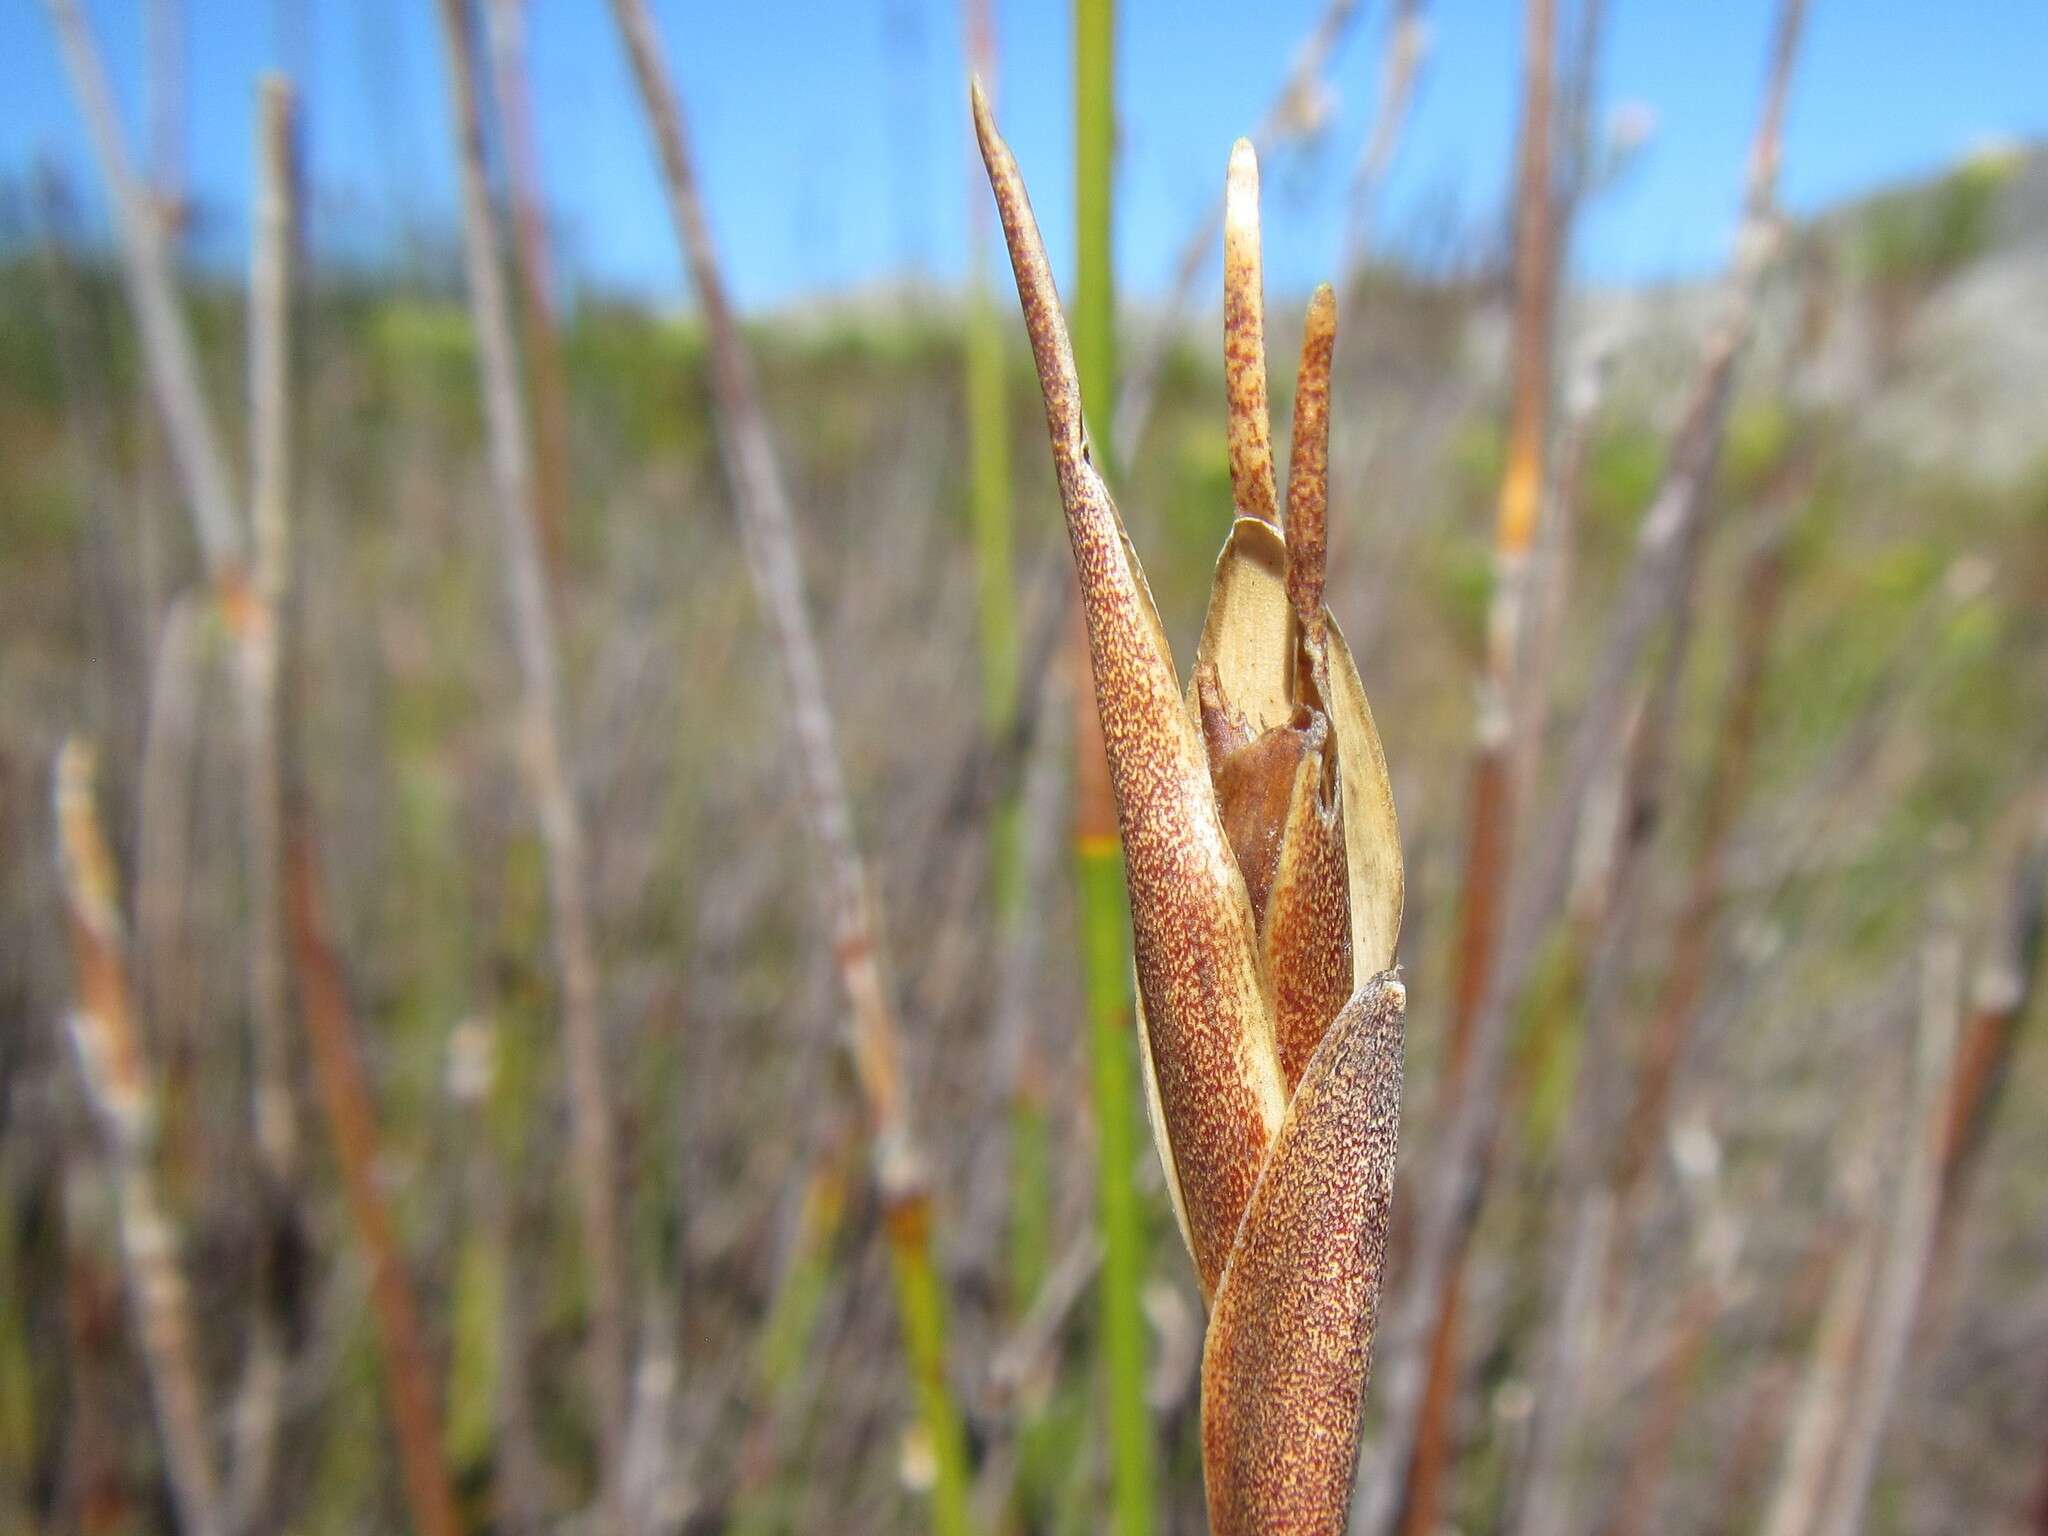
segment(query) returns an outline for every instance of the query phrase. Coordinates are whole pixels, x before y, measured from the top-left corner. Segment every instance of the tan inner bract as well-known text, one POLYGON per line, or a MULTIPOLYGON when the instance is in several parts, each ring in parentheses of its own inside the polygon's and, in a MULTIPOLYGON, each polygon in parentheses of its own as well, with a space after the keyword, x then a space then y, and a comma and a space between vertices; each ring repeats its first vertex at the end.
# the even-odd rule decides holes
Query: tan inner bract
POLYGON ((1261 732, 1256 730, 1224 695, 1215 667, 1204 665, 1196 673, 1197 699, 1211 774, 1226 837, 1243 876, 1256 922, 1263 928, 1273 885, 1279 871, 1294 789, 1302 761, 1315 758, 1320 764, 1323 807, 1328 808, 1335 753, 1327 716, 1314 703, 1296 703, 1290 720, 1261 732))

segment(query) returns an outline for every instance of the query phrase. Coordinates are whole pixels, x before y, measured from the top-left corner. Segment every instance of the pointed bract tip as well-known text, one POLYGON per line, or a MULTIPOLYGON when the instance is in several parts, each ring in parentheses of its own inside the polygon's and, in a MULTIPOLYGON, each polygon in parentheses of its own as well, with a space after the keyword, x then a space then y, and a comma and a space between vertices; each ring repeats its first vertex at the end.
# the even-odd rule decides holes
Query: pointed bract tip
POLYGON ((1317 285, 1310 298, 1308 309, 1309 323, 1314 327, 1334 330, 1337 316, 1337 300, 1333 285, 1326 281, 1317 285))
POLYGON ((969 89, 971 110, 977 134, 985 151, 990 140, 997 137, 987 93, 978 71, 970 73, 969 89))

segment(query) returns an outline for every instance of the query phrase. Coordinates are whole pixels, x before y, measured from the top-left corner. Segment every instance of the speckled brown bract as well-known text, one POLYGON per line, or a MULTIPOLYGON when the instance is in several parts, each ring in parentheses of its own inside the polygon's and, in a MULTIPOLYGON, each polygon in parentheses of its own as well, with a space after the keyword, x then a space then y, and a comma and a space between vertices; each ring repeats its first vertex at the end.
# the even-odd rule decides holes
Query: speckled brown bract
POLYGON ((1065 322, 1021 176, 976 87, 975 122, 1005 230, 1038 372, 1082 595, 1110 781, 1117 801, 1131 903, 1143 1080, 1169 1192, 1212 1314, 1203 1374, 1205 1466, 1216 1531, 1341 1530, 1370 1353, 1398 1123, 1403 988, 1392 970, 1403 896, 1400 848, 1383 753, 1355 664, 1323 602, 1334 293, 1321 287, 1307 309, 1283 528, 1268 418, 1256 156, 1243 140, 1232 151, 1226 186, 1224 339, 1234 517, 1219 559, 1190 683, 1184 691, 1138 562, 1090 452, 1065 322))
POLYGON ((1212 1531, 1217 1534, 1342 1532, 1355 1460, 1391 1198, 1400 1103, 1404 987, 1391 971, 1372 978, 1345 1006, 1310 1060, 1233 1247, 1209 1323, 1202 1370, 1204 1464, 1212 1531))

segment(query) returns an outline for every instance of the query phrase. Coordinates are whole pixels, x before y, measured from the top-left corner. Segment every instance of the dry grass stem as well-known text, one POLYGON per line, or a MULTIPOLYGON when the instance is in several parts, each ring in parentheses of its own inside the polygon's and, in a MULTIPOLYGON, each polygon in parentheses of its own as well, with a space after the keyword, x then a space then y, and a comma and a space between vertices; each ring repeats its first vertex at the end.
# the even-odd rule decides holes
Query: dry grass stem
MULTIPOLYGON (((1438 1113, 1454 1112, 1465 1090, 1475 1022, 1491 983, 1503 895, 1512 876, 1518 803, 1530 786, 1516 781, 1512 769, 1527 758, 1512 736, 1517 722, 1535 726, 1520 706, 1521 656, 1532 549, 1540 519, 1549 426, 1557 249, 1551 148, 1555 34, 1555 0, 1530 0, 1526 7, 1524 71, 1516 200, 1511 405, 1503 476, 1498 493, 1484 671, 1480 679, 1452 1005, 1438 1113)), ((1453 1407, 1461 1356, 1462 1262, 1453 1261, 1430 1340, 1429 1368, 1406 1486, 1402 1526, 1409 1536, 1428 1536, 1437 1525, 1449 1460, 1453 1407)))
POLYGON ((230 606, 238 640, 247 907, 247 983, 254 1066, 252 1120, 265 1183, 261 1265, 264 1272, 237 1409, 230 1503, 238 1529, 254 1530, 266 1523, 283 1386, 284 1320, 292 1299, 281 1293, 284 1249, 291 1241, 299 1136, 292 1085, 282 899, 282 769, 278 728, 281 625, 288 584, 290 467, 289 318, 297 226, 294 96, 284 80, 269 76, 260 87, 257 139, 257 187, 249 291, 249 377, 253 558, 247 603, 230 606))
POLYGON ((509 186, 521 300, 520 317, 533 410, 533 467, 535 512, 551 587, 559 598, 566 581, 572 481, 567 378, 554 302, 555 281, 530 98, 525 19, 527 0, 485 0, 494 99, 502 128, 501 140, 509 186))
POLYGON ((759 405, 750 363, 724 290, 695 181, 680 107, 661 62, 660 45, 642 0, 614 0, 614 7, 653 127, 678 235, 711 337, 712 381, 721 448, 749 565, 785 676, 796 763, 803 776, 805 808, 825 859, 837 961, 853 1007, 849 1041, 867 1099, 898 1172, 921 1184, 903 1097, 894 1008, 886 993, 868 879, 856 846, 822 668, 807 614, 790 505, 759 405))
POLYGON ((141 338, 151 386, 208 567, 221 582, 243 567, 244 547, 235 495, 205 402, 196 358, 178 307, 159 210, 130 167, 107 71, 76 0, 46 0, 99 165, 117 215, 123 275, 141 338))
POLYGON ((681 104, 663 66, 660 44, 643 0, 614 0, 614 9, 654 135, 679 242, 709 334, 712 398, 720 452, 753 584, 783 673, 793 758, 802 777, 803 803, 823 863, 836 966, 850 1006, 846 1040, 873 1130, 875 1173, 894 1259, 905 1345, 937 1469, 932 1513, 939 1529, 965 1530, 966 1456, 944 1360, 943 1301, 933 1275, 929 1175, 918 1143, 903 1078, 899 1022, 887 979, 886 949, 873 893, 855 836, 825 678, 808 612, 791 506, 759 400, 752 365, 731 308, 698 190, 681 104))
POLYGON ((178 1236, 159 1195, 153 1165, 158 1109, 135 1019, 127 973, 117 874, 95 805, 97 764, 93 749, 73 738, 58 753, 54 776, 55 834, 77 992, 70 1028, 81 1078, 106 1138, 116 1184, 123 1265, 164 1453, 166 1471, 182 1528, 194 1536, 228 1536, 204 1389, 198 1367, 188 1288, 177 1254, 178 1236))
POLYGON ((572 1174, 592 1297, 588 1354, 593 1417, 597 1426, 601 1488, 618 1520, 627 1392, 627 1281, 617 1205, 620 1190, 589 898, 585 837, 562 737, 559 652, 538 537, 535 493, 522 393, 487 184, 476 80, 464 0, 442 0, 440 10, 461 179, 465 264, 488 432, 489 458, 521 680, 518 747, 547 858, 549 903, 562 1012, 562 1040, 570 1109, 572 1174))
POLYGON ((408 1508, 418 1536, 460 1536, 463 1529, 446 1463, 441 1421, 419 1310, 378 1174, 379 1140, 374 1107, 359 1053, 360 1032, 340 963, 328 938, 309 828, 297 824, 290 829, 283 877, 289 929, 315 1074, 329 1124, 352 1223, 370 1269, 372 1315, 383 1365, 383 1382, 408 1508))
POLYGON ((1370 1472, 1361 1478, 1358 1531, 1371 1536, 1392 1530, 1406 1467, 1414 1453, 1424 1391, 1424 1358, 1418 1349, 1458 1272, 1481 1206, 1496 1130, 1508 1025, 1570 880, 1571 858, 1597 768, 1614 751, 1631 679, 1656 625, 1667 615, 1705 517, 1707 489, 1718 459, 1735 364, 1753 321, 1759 286, 1771 255, 1778 136, 1803 0, 1786 0, 1781 8, 1725 312, 1705 344, 1691 401, 1674 441, 1667 472, 1639 527, 1637 545, 1592 670, 1584 707, 1565 760, 1556 804, 1539 827, 1530 860, 1514 874, 1503 937, 1474 1025, 1465 1076, 1423 1202, 1413 1259, 1388 1339, 1387 1416, 1370 1472))
POLYGON ((1950 934, 1929 940, 1922 966, 1922 991, 1900 1157, 1888 1180, 1889 1229, 1874 1285, 1856 1378, 1846 1393, 1847 1409, 1831 1494, 1814 1536, 1854 1536, 1862 1529, 1886 1429, 1890 1422, 1924 1288, 1940 1202, 1943 1153, 1952 1092, 1961 989, 1960 943, 1950 934))

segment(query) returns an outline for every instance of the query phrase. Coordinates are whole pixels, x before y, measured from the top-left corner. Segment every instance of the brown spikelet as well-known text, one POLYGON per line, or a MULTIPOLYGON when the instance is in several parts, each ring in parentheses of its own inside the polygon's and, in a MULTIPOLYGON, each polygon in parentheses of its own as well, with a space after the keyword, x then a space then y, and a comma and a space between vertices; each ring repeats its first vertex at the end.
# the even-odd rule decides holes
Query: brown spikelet
POLYGON ((1304 341, 1284 531, 1278 520, 1266 395, 1255 156, 1243 141, 1232 154, 1226 199, 1225 338, 1230 457, 1236 514, 1219 558, 1190 684, 1184 694, 1135 554, 1087 447, 1076 375, 1054 286, 1018 170, 975 89, 976 126, 1003 221, 1036 360, 1088 629, 1098 708, 1126 854, 1138 987, 1137 1020, 1147 1101, 1168 1184, 1205 1296, 1214 1300, 1202 1373, 1205 1471, 1214 1531, 1341 1531, 1348 1503, 1385 1242, 1399 1108, 1404 990, 1391 966, 1403 902, 1400 846, 1383 752, 1354 662, 1323 602, 1327 548, 1329 381, 1336 304, 1327 286, 1311 302, 1304 341))

